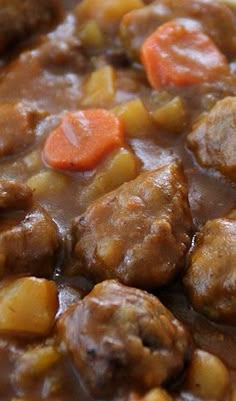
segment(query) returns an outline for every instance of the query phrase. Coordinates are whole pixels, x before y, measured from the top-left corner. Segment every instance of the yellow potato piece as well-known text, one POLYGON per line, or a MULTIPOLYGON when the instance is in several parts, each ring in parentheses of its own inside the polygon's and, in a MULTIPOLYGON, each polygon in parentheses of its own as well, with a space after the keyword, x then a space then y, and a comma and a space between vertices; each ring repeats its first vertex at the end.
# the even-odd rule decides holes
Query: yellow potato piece
POLYGON ((156 388, 147 393, 144 397, 144 401, 173 401, 173 399, 164 389, 160 388, 156 388))
POLYGON ((60 360, 61 356, 55 347, 56 346, 49 345, 45 346, 39 346, 30 349, 25 352, 17 362, 17 367, 15 375, 15 379, 19 384, 23 384, 27 385, 28 382, 36 378, 41 376, 60 360))
POLYGON ((96 174, 91 184, 87 188, 84 193, 82 197, 81 202, 86 206, 92 201, 105 194, 113 190, 121 185, 125 182, 129 181, 137 177, 138 171, 138 161, 135 155, 129 149, 122 148, 117 151, 108 159, 104 165, 96 174))
POLYGON ((83 0, 78 6, 76 10, 76 14, 80 20, 90 19, 92 18, 96 19, 101 26, 104 27, 111 26, 112 28, 114 24, 118 24, 123 16, 128 12, 132 10, 140 8, 144 6, 143 0, 83 0))
POLYGON ((10 280, 2 283, 0 289, 0 335, 5 333, 18 336, 21 335, 46 335, 50 330, 54 322, 54 320, 58 306, 56 283, 45 279, 39 279, 32 277, 24 277, 13 280, 10 280))
POLYGON ((186 114, 184 106, 182 101, 180 97, 176 97, 164 105, 158 108, 152 112, 152 116, 156 124, 161 128, 169 132, 178 133, 182 131, 184 127, 186 119, 186 114))
POLYGON ((111 66, 107 65, 97 70, 91 74, 85 83, 83 93, 83 97, 81 102, 83 106, 101 106, 112 101, 115 95, 116 87, 116 75, 115 71, 111 66))
POLYGON ((126 134, 130 137, 145 137, 148 133, 153 131, 154 127, 151 116, 141 100, 139 98, 134 100, 133 100, 123 104, 116 106, 112 111, 121 118, 124 123, 125 129, 126 134))
POLYGON ((186 381, 186 385, 187 389, 195 396, 205 400, 214 400, 218 401, 223 399, 228 387, 230 379, 228 370, 223 363, 219 358, 207 352, 199 350, 196 350, 193 355, 191 363, 188 372, 186 381))
POLYGON ((38 196, 43 196, 49 194, 54 194, 62 192, 65 188, 67 184, 68 180, 67 176, 61 173, 51 170, 46 170, 34 175, 27 181, 27 185, 33 190, 35 195, 38 196))
POLYGON ((99 48, 103 46, 105 41, 104 35, 103 34, 100 28, 95 20, 89 20, 88 22, 83 25, 78 34, 79 38, 80 39, 82 44, 87 48, 91 48, 91 49, 95 48, 99 48))

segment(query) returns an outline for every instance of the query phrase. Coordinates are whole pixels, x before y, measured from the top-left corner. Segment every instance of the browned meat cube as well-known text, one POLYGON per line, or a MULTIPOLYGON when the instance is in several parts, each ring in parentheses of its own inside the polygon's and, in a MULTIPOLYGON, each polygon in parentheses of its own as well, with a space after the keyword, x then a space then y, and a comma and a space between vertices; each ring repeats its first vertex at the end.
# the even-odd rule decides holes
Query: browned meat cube
POLYGON ((219 170, 225 176, 236 182, 236 97, 227 97, 222 100, 218 101, 208 114, 197 123, 193 130, 188 136, 187 140, 189 148, 193 151, 198 161, 202 166, 219 170))
POLYGON ((0 215, 0 273, 2 276, 6 274, 11 274, 30 273, 37 276, 44 277, 48 277, 52 274, 56 256, 60 241, 57 227, 45 210, 37 204, 32 202, 32 194, 30 190, 22 184, 13 181, 5 182, 0 180, 0 189, 5 187, 5 192, 0 193, 0 211, 2 206, 2 212, 0 215), (4 214, 3 209, 15 209, 10 212, 4 214), (27 210, 20 210, 23 208, 27 210))
POLYGON ((135 58, 139 58, 139 54, 140 48, 144 40, 159 26, 166 22, 177 18, 182 20, 183 23, 191 23, 203 30, 206 34, 210 36, 223 53, 229 56, 235 55, 236 47, 235 43, 236 37, 236 21, 233 12, 222 2, 215 0, 158 0, 141 9, 132 11, 124 16, 121 26, 121 36, 126 49, 131 56, 135 58))
POLYGON ((141 290, 125 286, 115 281, 111 280, 96 285, 90 294, 67 311, 59 320, 59 334, 62 341, 62 347, 71 354, 75 364, 84 383, 91 394, 96 397, 106 397, 115 393, 117 395, 127 387, 137 391, 144 391, 164 383, 182 371, 186 360, 192 351, 188 335, 182 325, 160 302, 156 297, 141 290))
POLYGON ((20 102, 11 102, 7 103, 0 103, 0 157, 9 155, 14 154, 23 150, 33 143, 35 139, 35 130, 38 120, 45 114, 41 112, 32 108, 27 104, 20 102))
POLYGON ((191 301, 196 309, 212 319, 221 322, 236 324, 236 229, 236 221, 224 218, 208 221, 197 237, 197 242, 190 256, 189 268, 185 277, 184 282, 191 301))
POLYGON ((6 50, 9 45, 15 44, 29 35, 42 30, 57 20, 61 13, 61 8, 59 0, 0 0, 0 53, 6 50))
POLYGON ((14 181, 12 180, 0 179, 0 210, 9 209, 23 209, 28 208, 32 201, 32 192, 30 188, 26 185, 20 182, 14 181))
POLYGON ((144 288, 156 287, 168 283, 180 269, 183 264, 183 260, 190 243, 191 219, 187 197, 187 188, 181 167, 177 164, 172 164, 150 172, 144 173, 134 180, 124 184, 116 190, 95 201, 82 216, 75 219, 73 226, 73 233, 75 245, 74 252, 79 261, 78 268, 81 273, 92 278, 97 282, 107 279, 114 278, 126 284, 144 288))

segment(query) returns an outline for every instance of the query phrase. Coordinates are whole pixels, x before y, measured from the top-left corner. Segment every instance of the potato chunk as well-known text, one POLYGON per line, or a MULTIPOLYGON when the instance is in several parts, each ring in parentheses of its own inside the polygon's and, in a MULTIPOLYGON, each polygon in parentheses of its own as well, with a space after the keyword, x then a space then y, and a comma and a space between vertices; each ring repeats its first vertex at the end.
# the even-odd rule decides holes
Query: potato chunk
POLYGON ((32 277, 24 277, 13 280, 2 282, 0 289, 0 334, 5 334, 5 333, 18 336, 25 335, 46 335, 52 327, 58 306, 57 295, 57 289, 54 282, 43 279, 39 279, 32 277))
POLYGON ((145 107, 141 100, 139 98, 130 101, 124 104, 118 105, 112 110, 121 118, 124 123, 126 134, 130 137, 141 137, 146 136, 149 132, 153 130, 154 126, 152 119, 148 111, 145 107))
POLYGON ((17 362, 17 365, 15 377, 16 382, 23 386, 28 384, 32 381, 43 375, 53 366, 60 360, 61 355, 53 345, 46 345, 42 346, 39 346, 29 349, 21 356, 17 362))
POLYGON ((178 133, 182 131, 184 127, 186 118, 186 114, 183 102, 181 98, 177 96, 162 106, 153 111, 152 116, 158 127, 163 128, 163 129, 172 133, 178 133))
POLYGON ((88 19, 95 18, 101 26, 105 27, 112 27, 118 24, 123 16, 128 12, 132 10, 140 8, 144 6, 143 0, 84 0, 77 6, 76 13, 79 19, 85 20, 88 19))
POLYGON ((99 197, 117 188, 124 183, 136 178, 138 171, 138 160, 134 154, 129 149, 121 148, 113 154, 101 169, 97 173, 91 184, 87 188, 84 193, 82 197, 82 203, 87 205, 99 197))
POLYGON ((46 194, 53 194, 60 193, 64 190, 65 190, 67 183, 67 176, 59 172, 51 170, 45 170, 32 176, 27 182, 28 186, 34 191, 35 196, 40 197, 40 196, 44 196, 46 194))
POLYGON ((99 26, 96 21, 96 20, 91 19, 93 20, 90 20, 82 26, 78 34, 82 44, 85 48, 90 49, 99 48, 103 46, 104 44, 105 39, 103 34, 99 26))
POLYGON ((116 77, 115 70, 111 66, 107 65, 93 72, 85 83, 83 92, 84 96, 81 102, 83 106, 93 106, 91 105, 101 106, 107 103, 112 101, 115 95, 115 85, 116 77))
POLYGON ((193 356, 189 369, 186 381, 186 386, 189 391, 199 399, 208 400, 223 400, 228 387, 230 378, 229 377, 229 373, 227 369, 223 363, 219 358, 204 351, 196 350, 193 356))

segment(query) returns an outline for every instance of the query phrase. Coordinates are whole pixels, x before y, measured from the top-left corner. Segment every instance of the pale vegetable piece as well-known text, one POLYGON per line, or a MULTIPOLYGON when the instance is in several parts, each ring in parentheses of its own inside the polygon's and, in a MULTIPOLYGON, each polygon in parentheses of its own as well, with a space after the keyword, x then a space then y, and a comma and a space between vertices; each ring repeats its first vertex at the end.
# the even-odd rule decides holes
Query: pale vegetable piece
POLYGON ((112 101, 115 95, 116 87, 116 75, 115 70, 111 66, 107 65, 93 72, 89 77, 85 83, 83 93, 83 97, 81 103, 84 106, 93 106, 91 105, 101 106, 107 103, 112 101))
POLYGON ((124 125, 126 134, 130 137, 143 137, 147 135, 150 131, 152 132, 154 128, 154 124, 153 124, 151 116, 141 100, 138 98, 117 106, 111 110, 122 119, 124 125))
POLYGON ((99 26, 96 21, 92 19, 93 20, 90 20, 82 26, 78 34, 79 38, 80 39, 83 46, 90 49, 96 48, 96 49, 101 47, 104 45, 105 39, 103 34, 99 26))
POLYGON ((186 114, 183 102, 180 97, 176 97, 164 105, 158 108, 152 112, 152 116, 156 124, 161 128, 167 131, 175 133, 180 133, 183 129, 185 124, 186 114))
POLYGON ((191 363, 189 367, 186 382, 186 386, 187 390, 191 392, 195 396, 205 400, 214 400, 218 401, 223 399, 228 387, 230 380, 229 372, 221 360, 217 357, 207 352, 200 350, 196 350, 193 355, 191 363))
POLYGON ((76 7, 76 14, 80 20, 92 19, 96 19, 102 27, 111 27, 118 24, 122 18, 127 12, 140 8, 144 6, 144 2, 141 0, 84 0, 76 7))
POLYGON ((173 399, 164 389, 160 388, 156 388, 152 390, 145 395, 143 401, 173 401, 173 399))
POLYGON ((236 0, 218 0, 221 1, 223 3, 224 3, 231 6, 236 6, 236 0))
POLYGON ((234 210, 231 210, 229 214, 228 213, 227 218, 234 220, 236 220, 236 209, 232 209, 234 210))
POLYGON ((26 384, 30 381, 41 376, 46 372, 60 360, 61 356, 55 347, 56 346, 49 345, 45 346, 39 346, 30 349, 25 352, 20 358, 17 362, 17 366, 15 376, 16 381, 21 384, 26 384))
POLYGON ((24 277, 13 280, 6 281, 1 284, 0 291, 0 334, 8 334, 17 336, 26 335, 46 335, 52 327, 58 307, 57 292, 56 284, 54 282, 44 279, 39 279, 32 277, 24 277))
POLYGON ((48 194, 54 194, 62 192, 65 188, 67 184, 68 180, 67 176, 61 173, 51 170, 45 170, 33 176, 27 181, 27 185, 31 188, 35 195, 39 197, 48 194))
POLYGON ((92 201, 105 194, 115 189, 124 183, 133 179, 137 177, 139 164, 137 159, 133 152, 129 150, 124 148, 120 148, 108 159, 103 167, 96 173, 95 177, 92 182, 87 188, 84 193, 82 197, 81 202, 87 206, 92 201))
POLYGON ((41 165, 42 167, 42 162, 41 155, 40 151, 36 150, 38 151, 33 151, 27 155, 25 156, 23 160, 29 172, 33 172, 36 170, 40 169, 41 165))

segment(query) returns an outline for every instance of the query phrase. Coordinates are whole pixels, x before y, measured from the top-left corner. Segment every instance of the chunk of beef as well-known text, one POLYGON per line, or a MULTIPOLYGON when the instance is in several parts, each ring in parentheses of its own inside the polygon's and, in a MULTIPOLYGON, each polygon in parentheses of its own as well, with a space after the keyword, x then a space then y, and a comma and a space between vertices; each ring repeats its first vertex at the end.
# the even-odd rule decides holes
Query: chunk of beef
POLYGON ((228 6, 222 2, 215 0, 158 0, 139 10, 135 10, 125 15, 121 24, 121 36, 124 44, 129 54, 135 58, 139 58, 139 52, 142 42, 159 26, 168 21, 175 19, 182 19, 182 23, 192 23, 210 36, 223 53, 229 56, 235 55, 236 47, 235 43, 236 37, 236 21, 233 13, 228 6))
POLYGON ((141 290, 125 286, 112 280, 103 282, 95 286, 91 293, 66 312, 59 320, 59 333, 63 346, 71 355, 82 379, 91 394, 96 397, 105 397, 115 393, 118 395, 120 391, 126 387, 140 391, 144 391, 164 383, 181 372, 191 349, 188 335, 182 325, 160 302, 156 297, 141 290))
POLYGON ((227 177, 236 182, 236 97, 227 97, 219 101, 216 104, 207 115, 198 121, 193 130, 188 136, 187 140, 189 148, 193 151, 198 161, 203 167, 214 168, 218 170, 227 177))
POLYGON ((28 208, 32 201, 32 191, 28 186, 23 183, 12 180, 0 179, 0 210, 9 209, 24 209, 28 208))
POLYGON ((57 227, 45 210, 37 204, 33 204, 32 207, 22 214, 17 211, 15 214, 7 215, 0 215, 1 226, 0 235, 0 264, 1 274, 8 274, 29 273, 36 276, 44 277, 48 277, 52 274, 56 256, 60 241, 57 227))
POLYGON ((224 218, 208 221, 197 237, 197 242, 190 256, 189 266, 184 281, 188 293, 191 301, 196 309, 212 319, 221 322, 236 324, 236 221, 224 218))
POLYGON ((1 103, 0 106, 0 157, 9 155, 14 154, 23 150, 33 143, 35 139, 35 131, 36 125, 39 119, 43 114, 39 111, 34 109, 27 104, 20 102, 10 102, 8 103, 1 103))
POLYGON ((75 219, 73 226, 73 233, 75 244, 74 252, 79 262, 77 267, 81 273, 92 278, 97 282, 106 279, 115 278, 126 284, 144 288, 156 287, 168 283, 180 269, 183 263, 183 259, 190 243, 191 220, 187 196, 187 188, 181 167, 175 163, 141 175, 133 181, 124 184, 116 190, 95 201, 82 216, 75 219))
POLYGON ((61 13, 61 8, 59 0, 0 0, 0 53, 6 50, 8 46, 14 44, 20 40, 28 36, 26 35, 32 34, 45 28, 57 20, 61 13))

